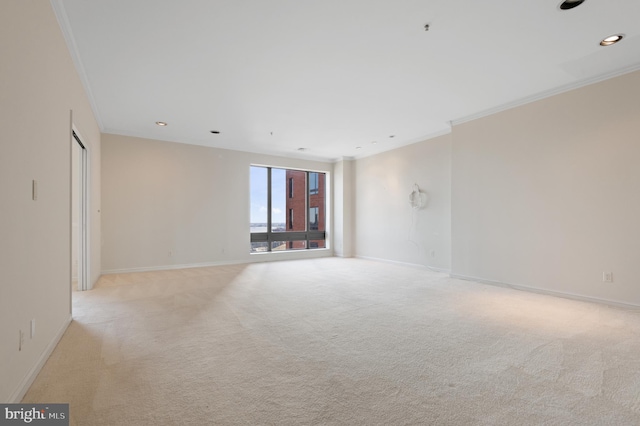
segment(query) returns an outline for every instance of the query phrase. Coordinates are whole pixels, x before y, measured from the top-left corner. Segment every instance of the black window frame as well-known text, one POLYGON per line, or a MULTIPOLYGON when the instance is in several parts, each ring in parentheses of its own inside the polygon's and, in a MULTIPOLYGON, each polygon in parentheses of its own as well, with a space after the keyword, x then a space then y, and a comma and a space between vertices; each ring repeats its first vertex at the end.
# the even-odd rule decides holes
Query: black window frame
MULTIPOLYGON (((250 232, 250 243, 267 243, 267 252, 273 252, 272 248, 275 242, 282 242, 305 241, 305 249, 318 249, 317 243, 311 245, 311 241, 324 240, 326 249, 326 231, 310 230, 310 219, 308 215, 306 218, 305 231, 273 231, 272 226, 272 169, 299 171, 306 173, 305 185, 306 203, 305 207, 310 205, 309 200, 310 191, 309 184, 309 173, 316 173, 318 177, 317 181, 319 187, 319 174, 322 173, 326 176, 326 172, 314 172, 306 170, 294 169, 256 165, 251 165, 250 167, 262 168, 267 169, 267 232, 250 232)), ((293 186, 291 179, 288 184, 291 195, 292 194, 293 186)), ((327 189, 325 188, 325 198, 324 202, 325 214, 327 203, 326 197, 327 189)), ((283 251, 297 251, 288 249, 283 251)), ((318 210, 318 222, 320 213, 318 210)), ((251 254, 256 253, 251 250, 251 254)), ((289 209, 291 214, 292 209, 289 209)))

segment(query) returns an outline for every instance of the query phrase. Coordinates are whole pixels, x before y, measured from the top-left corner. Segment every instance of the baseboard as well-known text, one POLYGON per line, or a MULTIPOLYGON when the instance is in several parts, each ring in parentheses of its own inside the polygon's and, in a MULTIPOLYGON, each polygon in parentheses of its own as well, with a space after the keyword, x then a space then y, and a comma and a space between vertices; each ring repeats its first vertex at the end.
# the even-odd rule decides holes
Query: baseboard
POLYGON ((232 265, 258 263, 263 262, 283 260, 294 260, 334 256, 331 249, 313 249, 311 250, 287 251, 264 253, 251 253, 251 259, 233 260, 187 264, 165 265, 146 267, 127 268, 121 269, 104 270, 100 273, 104 275, 143 272, 148 272, 172 270, 195 268, 210 267, 232 265))
POLYGON ((64 334, 72 320, 71 315, 64 322, 58 331, 36 363, 25 377, 9 399, 10 403, 20 403, 22 399, 27 392, 48 359, 64 334))
POLYGON ((450 274, 450 278, 460 279, 468 281, 472 281, 484 284, 523 291, 540 294, 570 299, 578 301, 604 304, 615 307, 620 308, 636 310, 640 310, 640 305, 636 305, 622 302, 570 293, 550 290, 527 286, 506 283, 504 282, 489 280, 476 277, 457 274, 450 274))
POLYGON ((441 273, 450 274, 451 271, 448 269, 439 268, 426 265, 397 261, 388 259, 365 256, 356 255, 355 258, 380 262, 388 263, 417 268, 422 268, 427 269, 431 271, 441 273))
POLYGON ((355 256, 351 254, 339 253, 335 252, 334 255, 334 257, 345 258, 352 258, 355 256))
POLYGON ((107 270, 103 270, 101 275, 118 274, 124 273, 147 272, 160 271, 184 269, 195 268, 218 266, 232 265, 248 263, 245 259, 240 261, 228 261, 210 262, 187 264, 166 265, 149 267, 142 267, 107 270))

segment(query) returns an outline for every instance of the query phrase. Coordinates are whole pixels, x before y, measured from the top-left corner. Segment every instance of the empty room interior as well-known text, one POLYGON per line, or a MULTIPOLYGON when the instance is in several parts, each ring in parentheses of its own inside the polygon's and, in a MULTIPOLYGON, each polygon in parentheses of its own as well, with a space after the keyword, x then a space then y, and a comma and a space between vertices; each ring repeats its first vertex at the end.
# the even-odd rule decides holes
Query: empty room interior
POLYGON ((68 404, 71 425, 157 424, 386 425, 640 424, 640 4, 637 0, 449 1, 298 1, 4 0, 0 7, 1 163, 0 404, 68 404))

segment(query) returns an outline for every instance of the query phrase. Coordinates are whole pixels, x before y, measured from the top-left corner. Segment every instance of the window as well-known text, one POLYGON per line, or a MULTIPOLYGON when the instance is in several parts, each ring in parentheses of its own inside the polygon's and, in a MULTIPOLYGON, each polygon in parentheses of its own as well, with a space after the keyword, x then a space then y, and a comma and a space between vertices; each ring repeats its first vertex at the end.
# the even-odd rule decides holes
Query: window
POLYGON ((317 207, 311 207, 309 210, 309 229, 312 230, 318 230, 319 212, 319 208, 317 207))
POLYGON ((313 195, 314 194, 318 194, 318 176, 319 174, 314 172, 310 172, 309 175, 309 193, 313 195))
POLYGON ((325 173, 257 166, 250 166, 250 201, 251 209, 250 237, 252 253, 326 247, 325 210, 326 202, 324 198, 326 177, 325 173), (293 187, 298 188, 294 194, 293 187))

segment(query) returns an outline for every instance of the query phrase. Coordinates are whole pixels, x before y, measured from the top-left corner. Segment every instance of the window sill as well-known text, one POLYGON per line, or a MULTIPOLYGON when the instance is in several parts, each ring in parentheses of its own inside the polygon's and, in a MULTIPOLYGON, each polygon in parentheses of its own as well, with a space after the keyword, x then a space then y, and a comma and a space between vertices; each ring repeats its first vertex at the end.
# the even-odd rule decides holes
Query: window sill
POLYGON ((271 251, 259 252, 250 252, 251 257, 252 256, 277 255, 286 254, 302 253, 315 252, 319 252, 330 251, 330 248, 308 248, 310 249, 288 250, 271 251))

